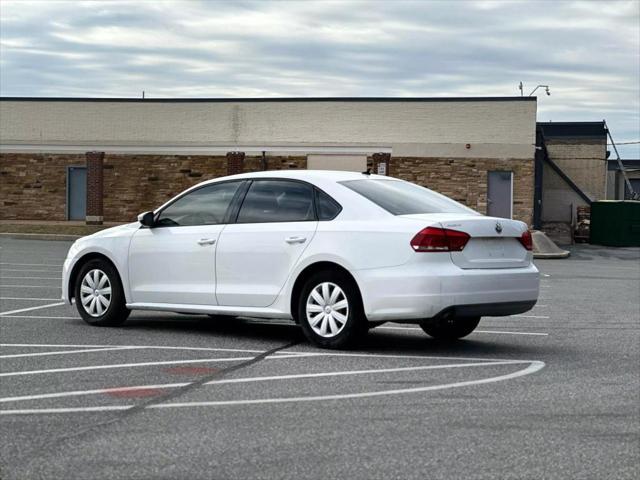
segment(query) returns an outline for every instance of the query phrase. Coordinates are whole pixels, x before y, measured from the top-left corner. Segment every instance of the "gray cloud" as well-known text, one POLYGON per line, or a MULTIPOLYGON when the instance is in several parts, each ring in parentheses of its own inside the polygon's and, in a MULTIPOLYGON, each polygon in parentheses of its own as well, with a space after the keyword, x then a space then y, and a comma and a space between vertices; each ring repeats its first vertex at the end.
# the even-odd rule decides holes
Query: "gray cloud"
MULTIPOLYGON (((551 84, 552 97, 538 97, 538 120, 607 120, 617 141, 637 141, 640 136, 640 2, 633 0, 601 2, 583 1, 319 1, 245 1, 33 2, 4 0, 0 5, 0 93, 4 96, 139 96, 143 89, 151 97, 315 96, 415 96, 518 95, 517 84, 522 80, 529 91, 540 83, 551 84)), ((640 145, 628 145, 621 149, 626 158, 640 158, 640 145)))

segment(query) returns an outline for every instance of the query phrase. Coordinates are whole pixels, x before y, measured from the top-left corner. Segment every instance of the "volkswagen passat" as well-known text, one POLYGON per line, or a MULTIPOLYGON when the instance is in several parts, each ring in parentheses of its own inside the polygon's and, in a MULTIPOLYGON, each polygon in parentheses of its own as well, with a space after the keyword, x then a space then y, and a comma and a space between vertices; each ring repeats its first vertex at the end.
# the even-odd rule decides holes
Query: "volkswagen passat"
POLYGON ((383 176, 346 172, 306 170, 251 173, 215 179, 190 188, 153 211, 139 215, 138 222, 107 229, 74 242, 63 265, 63 300, 75 303, 82 318, 91 325, 118 326, 126 320, 131 310, 139 309, 234 317, 239 316, 294 319, 312 342, 322 347, 338 348, 350 345, 370 328, 386 321, 418 323, 429 336, 444 339, 460 339, 473 331, 482 316, 502 316, 527 312, 538 300, 539 274, 532 262, 532 241, 524 222, 484 216, 444 196, 414 184, 383 176))

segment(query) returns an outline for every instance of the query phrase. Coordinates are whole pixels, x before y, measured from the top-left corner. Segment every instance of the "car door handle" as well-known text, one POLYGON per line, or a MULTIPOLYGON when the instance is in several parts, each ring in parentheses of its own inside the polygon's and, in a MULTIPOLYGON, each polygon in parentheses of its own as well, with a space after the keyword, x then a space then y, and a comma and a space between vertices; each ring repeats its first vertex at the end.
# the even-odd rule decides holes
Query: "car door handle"
POLYGON ((290 244, 303 243, 306 241, 306 237, 297 236, 293 236, 291 237, 287 237, 285 240, 286 242, 290 244))
POLYGON ((197 243, 202 246, 211 245, 215 244, 216 243, 216 239, 212 239, 204 238, 202 239, 200 239, 197 243))

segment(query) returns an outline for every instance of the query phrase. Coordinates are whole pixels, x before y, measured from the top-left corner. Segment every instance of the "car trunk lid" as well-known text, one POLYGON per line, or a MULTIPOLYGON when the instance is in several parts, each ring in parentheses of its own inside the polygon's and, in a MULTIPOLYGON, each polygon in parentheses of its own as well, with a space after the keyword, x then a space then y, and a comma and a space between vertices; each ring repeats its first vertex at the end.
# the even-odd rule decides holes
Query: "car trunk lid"
POLYGON ((428 214, 413 214, 400 216, 408 219, 424 221, 426 225, 432 225, 436 223, 443 228, 467 233, 470 237, 467 243, 461 251, 450 252, 452 262, 459 267, 465 269, 509 268, 527 267, 531 262, 531 252, 526 250, 520 240, 521 236, 528 229, 523 222, 513 220, 477 215, 428 214))

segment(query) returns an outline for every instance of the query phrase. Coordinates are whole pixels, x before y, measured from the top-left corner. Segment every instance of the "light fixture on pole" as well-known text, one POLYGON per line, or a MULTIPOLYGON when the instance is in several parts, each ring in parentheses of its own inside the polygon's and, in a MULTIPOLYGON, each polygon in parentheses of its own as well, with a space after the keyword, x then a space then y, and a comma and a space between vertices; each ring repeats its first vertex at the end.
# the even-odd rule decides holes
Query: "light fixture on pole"
MULTIPOLYGON (((544 88, 546 93, 548 97, 549 96, 551 95, 550 90, 548 85, 537 85, 529 94, 528 96, 532 96, 535 91, 539 88, 544 88)), ((519 81, 518 89, 520 90, 521 96, 524 96, 523 89, 523 83, 519 81)))

